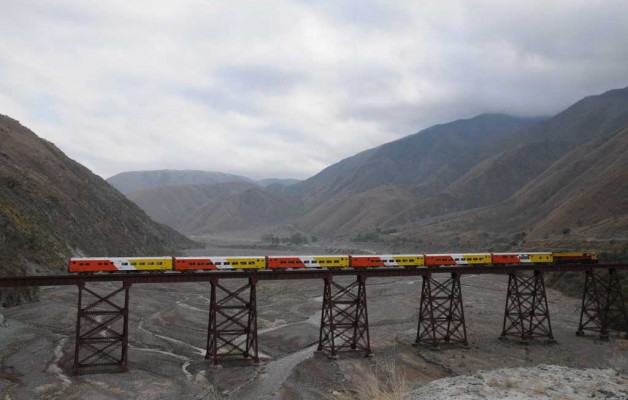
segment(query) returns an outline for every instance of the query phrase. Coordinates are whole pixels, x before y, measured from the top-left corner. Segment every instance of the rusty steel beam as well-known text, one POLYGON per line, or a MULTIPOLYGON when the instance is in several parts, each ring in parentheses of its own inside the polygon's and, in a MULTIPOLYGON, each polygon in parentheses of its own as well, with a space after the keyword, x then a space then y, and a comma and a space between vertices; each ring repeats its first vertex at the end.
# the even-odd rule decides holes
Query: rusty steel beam
POLYGON ((358 275, 356 280, 348 285, 342 285, 333 281, 333 275, 329 274, 324 279, 324 289, 318 347, 317 351, 325 353, 331 358, 337 358, 339 352, 350 350, 354 351, 359 350, 364 351, 366 357, 372 356, 370 341, 366 295, 366 276, 358 275))
POLYGON ((555 342, 553 335, 546 295, 544 281, 543 272, 537 270, 531 275, 527 276, 520 273, 513 273, 509 274, 509 278, 502 333, 499 339, 503 339, 509 336, 519 338, 523 343, 527 343, 530 339, 541 338, 546 338, 548 342, 553 343, 555 342))
POLYGON ((427 344, 434 348, 438 348, 440 344, 461 344, 468 347, 466 327, 460 281, 460 274, 456 272, 443 282, 434 279, 431 274, 423 277, 418 326, 417 327, 417 335, 414 345, 417 346, 427 344))
POLYGON ((128 372, 128 345, 129 291, 131 284, 126 282, 119 289, 88 288, 83 280, 78 283, 79 292, 76 331, 75 353, 73 371, 75 375, 105 372, 128 372), (123 300, 119 298, 124 295, 123 300))
POLYGON ((623 296, 618 274, 615 268, 609 268, 606 274, 601 271, 587 270, 586 275, 583 293, 579 327, 576 333, 577 336, 584 336, 585 331, 596 332, 602 340, 609 340, 609 328, 613 328, 625 332, 625 336, 628 340, 628 315, 624 306, 623 296))
POLYGON ((221 285, 218 278, 214 278, 210 281, 211 285, 207 345, 205 359, 211 360, 213 365, 218 365, 220 361, 231 357, 248 358, 259 364, 257 329, 256 287, 257 283, 256 277, 249 277, 248 283, 234 290, 221 285))
POLYGON ((628 270, 628 264, 560 264, 544 266, 532 265, 508 266, 463 266, 404 268, 367 268, 326 270, 328 269, 312 270, 266 270, 252 271, 248 270, 228 271, 188 272, 181 273, 176 271, 172 271, 156 273, 132 272, 114 273, 104 273, 89 275, 70 274, 62 275, 11 277, 0 277, 0 287, 47 286, 77 285, 79 281, 90 282, 103 282, 124 281, 131 284, 168 283, 199 282, 210 282, 213 278, 224 279, 231 279, 255 277, 259 280, 320 279, 325 279, 326 275, 342 276, 361 275, 368 277, 424 276, 430 274, 445 274, 458 273, 462 275, 467 274, 508 274, 518 272, 540 270, 547 272, 580 271, 608 269, 612 268, 617 271, 628 270))

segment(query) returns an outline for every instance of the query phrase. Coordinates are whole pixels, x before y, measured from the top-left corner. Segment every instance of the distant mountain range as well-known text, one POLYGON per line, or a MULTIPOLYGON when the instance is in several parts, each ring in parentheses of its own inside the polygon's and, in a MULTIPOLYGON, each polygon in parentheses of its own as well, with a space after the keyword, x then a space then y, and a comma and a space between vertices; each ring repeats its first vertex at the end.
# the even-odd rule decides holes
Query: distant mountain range
POLYGON ((567 246, 580 241, 593 247, 609 242, 624 243, 628 212, 625 139, 628 123, 628 87, 585 98, 553 117, 519 118, 505 115, 487 114, 435 126, 398 140, 360 153, 334 164, 307 180, 286 186, 276 185, 263 188, 246 178, 221 175, 222 183, 194 181, 199 173, 177 172, 185 176, 174 187, 169 179, 155 191, 132 192, 127 195, 157 220, 166 223, 187 234, 203 234, 283 223, 292 223, 304 232, 336 238, 352 238, 362 232, 391 232, 382 236, 382 240, 420 242, 434 250, 467 247, 506 247, 536 240, 554 240, 554 244, 567 246))
POLYGON ((155 170, 153 171, 142 171, 122 172, 107 179, 107 182, 123 193, 127 194, 139 191, 170 186, 193 185, 208 185, 232 182, 245 182, 252 183, 263 186, 278 185, 290 185, 299 181, 295 179, 278 179, 272 178, 256 181, 252 179, 242 176, 220 172, 212 171, 182 170, 155 170))

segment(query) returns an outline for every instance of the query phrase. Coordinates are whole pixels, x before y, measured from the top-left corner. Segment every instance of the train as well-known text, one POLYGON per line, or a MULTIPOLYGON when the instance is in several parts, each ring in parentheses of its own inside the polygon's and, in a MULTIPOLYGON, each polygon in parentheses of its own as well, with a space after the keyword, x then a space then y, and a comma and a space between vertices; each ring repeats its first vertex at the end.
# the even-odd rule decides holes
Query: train
POLYGON ((373 255, 347 255, 291 256, 287 255, 275 256, 255 256, 215 257, 211 256, 179 257, 164 256, 154 257, 102 257, 70 258, 68 270, 71 273, 155 272, 176 271, 198 272, 220 270, 267 270, 312 269, 409 268, 428 268, 446 266, 503 266, 598 263, 596 252, 532 252, 417 254, 373 255))

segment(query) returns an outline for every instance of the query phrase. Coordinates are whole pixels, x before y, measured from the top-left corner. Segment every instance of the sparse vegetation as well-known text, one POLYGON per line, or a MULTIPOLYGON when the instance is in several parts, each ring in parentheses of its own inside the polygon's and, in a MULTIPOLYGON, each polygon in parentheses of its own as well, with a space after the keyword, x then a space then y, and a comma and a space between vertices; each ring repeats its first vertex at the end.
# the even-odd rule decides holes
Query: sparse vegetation
POLYGON ((376 229, 360 232, 350 240, 356 242, 379 242, 383 241, 382 235, 389 235, 397 232, 398 230, 394 228, 390 228, 386 229, 376 228, 376 229))
POLYGON ((315 235, 310 238, 298 232, 296 232, 287 237, 280 237, 273 234, 268 234, 262 235, 261 240, 264 242, 275 244, 284 244, 297 245, 306 244, 310 242, 311 239, 313 243, 319 240, 315 235))
POLYGON ((335 391, 327 399, 352 400, 401 400, 409 398, 410 391, 404 375, 397 369, 394 359, 391 358, 383 364, 376 364, 372 369, 362 376, 359 382, 352 389, 345 391, 335 391))

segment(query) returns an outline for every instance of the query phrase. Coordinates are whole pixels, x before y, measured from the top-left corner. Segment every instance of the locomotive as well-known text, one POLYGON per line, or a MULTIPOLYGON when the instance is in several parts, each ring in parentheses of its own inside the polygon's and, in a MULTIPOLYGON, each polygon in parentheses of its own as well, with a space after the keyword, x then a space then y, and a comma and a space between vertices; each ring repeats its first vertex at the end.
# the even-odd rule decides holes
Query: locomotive
POLYGON ((593 252, 515 252, 511 253, 459 253, 437 254, 355 255, 286 256, 264 256, 218 257, 203 256, 189 257, 104 257, 70 258, 68 272, 73 273, 126 272, 142 271, 146 272, 173 271, 252 270, 321 269, 397 268, 430 268, 444 266, 485 266, 570 264, 597 263, 597 254, 593 252))

